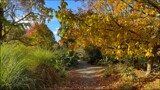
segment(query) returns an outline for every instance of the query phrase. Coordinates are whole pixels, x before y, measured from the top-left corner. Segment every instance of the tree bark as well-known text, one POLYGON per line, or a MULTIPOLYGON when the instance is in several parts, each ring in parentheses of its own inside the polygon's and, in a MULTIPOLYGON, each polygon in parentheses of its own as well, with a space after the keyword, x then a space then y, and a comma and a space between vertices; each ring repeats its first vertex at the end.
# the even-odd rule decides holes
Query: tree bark
POLYGON ((0 39, 1 41, 2 39, 2 33, 3 25, 2 27, 3 22, 3 18, 4 14, 3 16, 4 11, 3 13, 3 8, 1 6, 2 6, 0 2, 0 39))
POLYGON ((154 56, 149 57, 147 64, 147 69, 146 76, 148 76, 152 71, 153 63, 156 57, 156 54, 158 50, 157 45, 157 44, 153 47, 152 52, 154 55, 154 56))
POLYGON ((146 76, 148 76, 152 71, 153 64, 154 58, 155 57, 150 57, 147 63, 147 69, 146 76))

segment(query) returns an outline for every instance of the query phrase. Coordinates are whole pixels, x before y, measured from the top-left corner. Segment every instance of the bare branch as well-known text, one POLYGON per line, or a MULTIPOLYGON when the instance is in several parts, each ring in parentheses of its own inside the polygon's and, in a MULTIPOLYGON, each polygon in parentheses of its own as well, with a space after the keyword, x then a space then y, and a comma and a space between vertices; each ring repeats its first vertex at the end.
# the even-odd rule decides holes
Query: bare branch
POLYGON ((30 12, 22 18, 15 22, 16 23, 17 23, 23 20, 28 17, 28 16, 32 14, 32 12, 30 12))

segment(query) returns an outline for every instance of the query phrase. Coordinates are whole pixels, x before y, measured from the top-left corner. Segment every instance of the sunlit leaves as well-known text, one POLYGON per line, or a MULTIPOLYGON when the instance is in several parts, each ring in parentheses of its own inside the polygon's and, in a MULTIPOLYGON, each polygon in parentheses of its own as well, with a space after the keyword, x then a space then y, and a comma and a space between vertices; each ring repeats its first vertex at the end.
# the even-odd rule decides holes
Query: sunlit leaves
POLYGON ((148 57, 154 56, 153 52, 152 54, 152 49, 151 48, 144 51, 146 52, 145 56, 148 57))
MULTIPOLYGON (((159 26, 160 18, 156 16, 159 13, 156 8, 151 5, 147 2, 139 0, 106 0, 101 0, 97 1, 88 1, 88 9, 83 11, 84 12, 79 12, 76 14, 66 12, 62 12, 68 17, 73 17, 69 19, 66 18, 62 20, 65 22, 69 22, 67 23, 69 27, 65 35, 65 39, 73 38, 77 41, 74 43, 80 45, 78 46, 86 47, 91 45, 96 46, 101 48, 101 53, 102 51, 104 55, 115 55, 117 59, 122 59, 126 57, 137 57, 140 55, 144 55, 148 57, 154 56, 154 54, 153 50, 152 50, 159 40, 160 40, 159 35, 159 30, 160 24, 159 26), (73 33, 68 33, 68 32, 72 32, 73 33)), ((156 2, 155 5, 157 5, 156 2)), ((83 10, 82 8, 81 11, 83 10)))
POLYGON ((54 35, 53 34, 45 24, 41 23, 42 24, 38 24, 32 25, 30 29, 26 32, 25 37, 28 39, 26 39, 28 42, 29 43, 32 45, 36 45, 41 47, 44 48, 48 48, 48 49, 52 48, 52 46, 54 43, 54 35))

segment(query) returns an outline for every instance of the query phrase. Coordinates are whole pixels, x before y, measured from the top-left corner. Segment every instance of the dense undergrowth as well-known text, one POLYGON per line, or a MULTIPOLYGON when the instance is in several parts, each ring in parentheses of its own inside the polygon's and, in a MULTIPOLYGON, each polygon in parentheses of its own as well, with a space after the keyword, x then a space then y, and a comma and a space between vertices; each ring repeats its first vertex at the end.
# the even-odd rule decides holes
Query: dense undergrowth
POLYGON ((1 60, 0 67, 0 90, 17 90, 36 89, 42 89, 49 88, 53 86, 53 84, 58 83, 61 78, 65 78, 67 75, 67 73, 65 71, 66 67, 70 66, 75 65, 77 64, 76 60, 77 60, 74 55, 70 55, 70 53, 66 50, 59 48, 61 49, 50 50, 44 49, 37 47, 32 47, 26 46, 19 44, 2 44, 1 47, 1 52, 0 56, 1 60))
MULTIPOLYGON (((160 86, 159 85, 159 79, 158 79, 160 75, 160 72, 158 71, 156 71, 153 73, 154 74, 147 77, 143 74, 145 74, 145 69, 144 71, 143 66, 139 66, 139 68, 135 67, 134 65, 130 65, 131 63, 130 64, 126 63, 118 63, 116 64, 111 64, 108 66, 106 68, 103 73, 103 78, 105 79, 109 78, 113 78, 113 76, 115 77, 119 77, 115 83, 113 84, 113 88, 114 87, 118 90, 159 90, 160 86)), ((140 61, 139 63, 141 64, 140 61)))

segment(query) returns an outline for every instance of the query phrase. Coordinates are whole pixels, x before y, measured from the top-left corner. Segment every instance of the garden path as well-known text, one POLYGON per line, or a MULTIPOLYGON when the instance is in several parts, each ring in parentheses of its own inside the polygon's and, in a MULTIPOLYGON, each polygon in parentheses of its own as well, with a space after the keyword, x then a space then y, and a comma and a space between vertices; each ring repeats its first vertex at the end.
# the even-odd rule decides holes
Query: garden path
POLYGON ((78 68, 75 68, 71 70, 67 71, 69 72, 69 75, 70 79, 65 81, 68 81, 66 82, 61 82, 61 85, 57 85, 59 86, 55 88, 57 89, 62 90, 70 89, 68 90, 85 90, 83 89, 87 90, 100 89, 105 89, 107 85, 103 85, 105 84, 100 82, 102 82, 101 78, 102 80, 101 76, 102 78, 102 72, 105 70, 104 67, 91 65, 86 62, 88 61, 79 61, 79 63, 77 67, 78 68))

